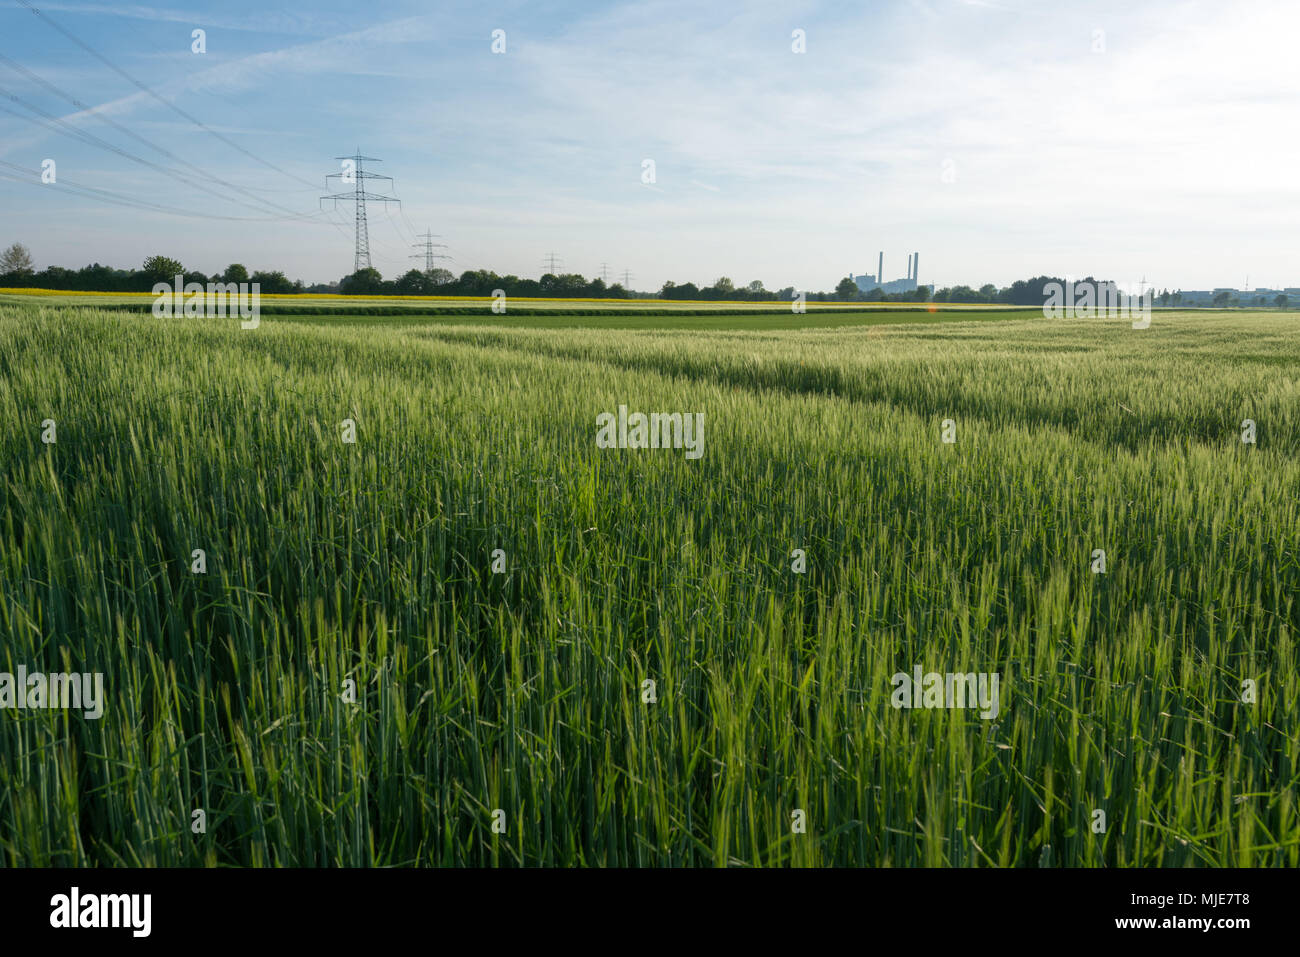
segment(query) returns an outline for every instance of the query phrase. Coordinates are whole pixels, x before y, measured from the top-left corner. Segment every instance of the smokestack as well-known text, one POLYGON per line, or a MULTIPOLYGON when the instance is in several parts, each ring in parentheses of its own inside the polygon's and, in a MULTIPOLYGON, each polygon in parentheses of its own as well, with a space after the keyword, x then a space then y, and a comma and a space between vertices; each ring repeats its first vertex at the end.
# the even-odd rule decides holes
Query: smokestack
POLYGON ((878 272, 876 277, 878 286, 883 286, 884 281, 883 278, 883 251, 881 251, 879 255, 878 272))
POLYGON ((919 252, 915 252, 914 255, 912 280, 916 281, 919 277, 919 252))
POLYGON ((913 258, 912 254, 908 254, 908 264, 907 277, 906 277, 909 281, 913 279, 913 258))

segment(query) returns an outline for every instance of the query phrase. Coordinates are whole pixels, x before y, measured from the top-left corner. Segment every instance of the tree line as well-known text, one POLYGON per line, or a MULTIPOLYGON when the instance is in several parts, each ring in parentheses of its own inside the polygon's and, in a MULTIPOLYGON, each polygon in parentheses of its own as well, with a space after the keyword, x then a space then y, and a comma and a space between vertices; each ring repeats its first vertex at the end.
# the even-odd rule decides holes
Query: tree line
MULTIPOLYGON (((657 292, 638 292, 574 273, 544 275, 538 280, 485 270, 468 270, 457 276, 447 269, 410 270, 395 279, 384 279, 378 270, 369 267, 348 275, 336 283, 306 285, 300 280, 289 280, 282 271, 250 271, 238 263, 210 275, 185 269, 179 261, 162 255, 150 256, 138 270, 117 269, 96 263, 74 270, 54 265, 35 272, 29 252, 17 242, 0 253, 0 287, 27 287, 66 291, 111 292, 150 292, 157 282, 173 282, 176 275, 184 275, 184 282, 259 282, 261 294, 328 293, 363 295, 492 297, 499 291, 512 298, 618 299, 633 298, 708 301, 791 301, 799 294, 793 285, 769 291, 759 279, 740 286, 723 276, 710 285, 666 281, 657 292)), ((1017 281, 1003 288, 988 283, 976 289, 965 285, 938 288, 924 284, 911 291, 887 294, 880 289, 862 290, 846 275, 831 292, 804 292, 806 302, 915 302, 1039 306, 1045 303, 1049 284, 1066 284, 1065 278, 1045 275, 1017 281)), ((1281 294, 1269 303, 1262 297, 1237 298, 1224 291, 1214 297, 1214 306, 1243 305, 1288 307, 1288 298, 1281 294)), ((1158 306, 1183 305, 1180 292, 1165 290, 1153 296, 1158 306)), ((1104 283, 1089 276, 1075 285, 1104 283)))
POLYGON ((30 255, 21 244, 15 244, 0 253, 0 287, 34 288, 63 291, 110 292, 151 292, 157 282, 173 283, 177 275, 183 275, 185 283, 196 282, 205 285, 209 282, 259 283, 261 294, 288 294, 308 291, 301 281, 290 281, 282 271, 249 271, 244 265, 236 263, 210 275, 199 271, 186 269, 177 259, 159 255, 148 257, 139 269, 121 269, 95 263, 75 270, 51 265, 38 272, 34 270, 30 255))

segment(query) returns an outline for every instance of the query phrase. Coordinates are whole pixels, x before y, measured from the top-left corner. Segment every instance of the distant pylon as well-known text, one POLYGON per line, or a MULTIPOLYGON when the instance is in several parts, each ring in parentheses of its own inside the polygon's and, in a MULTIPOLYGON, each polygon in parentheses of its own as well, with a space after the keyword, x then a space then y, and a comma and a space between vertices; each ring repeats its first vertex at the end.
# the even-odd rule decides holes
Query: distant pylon
POLYGON ((352 200, 355 205, 355 245, 354 274, 364 268, 372 268, 368 241, 368 229, 366 215, 366 202, 401 202, 396 197, 384 196, 367 192, 364 188, 364 179, 386 179, 391 182, 393 178, 363 171, 362 162, 381 162, 376 158, 361 156, 359 147, 355 155, 335 157, 336 160, 353 162, 353 168, 327 175, 326 179, 341 177, 346 184, 351 176, 355 184, 354 191, 331 194, 320 198, 333 200, 336 209, 339 199, 352 200))
POLYGON ((601 268, 601 273, 602 281, 608 284, 608 264, 603 262, 602 261, 601 268))
POLYGON ((557 268, 562 268, 562 262, 553 252, 548 254, 543 266, 549 274, 558 275, 557 268))
POLYGON ((623 286, 624 290, 630 290, 630 284, 632 276, 626 268, 623 273, 623 286))
POLYGON ((434 259, 449 259, 447 255, 433 253, 434 248, 446 248, 446 244, 432 242, 434 235, 427 229, 425 234, 419 234, 417 238, 422 238, 424 242, 412 244, 413 248, 424 249, 423 253, 414 254, 409 257, 415 259, 424 258, 426 263, 425 269, 426 273, 432 272, 434 259))

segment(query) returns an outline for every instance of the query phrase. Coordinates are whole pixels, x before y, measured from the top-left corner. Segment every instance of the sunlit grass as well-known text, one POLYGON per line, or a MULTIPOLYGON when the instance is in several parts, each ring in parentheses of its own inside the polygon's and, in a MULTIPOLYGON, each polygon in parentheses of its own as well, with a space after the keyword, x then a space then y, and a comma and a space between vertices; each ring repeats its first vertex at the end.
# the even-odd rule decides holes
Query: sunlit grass
POLYGON ((491 320, 361 325, 264 320, 255 332, 223 320, 164 320, 94 310, 1 306, 0 667, 104 672, 109 705, 102 721, 63 711, 0 711, 0 860, 13 865, 143 864, 1036 865, 1124 866, 1297 865, 1297 597, 1300 593, 1300 387, 1295 320, 1283 316, 1179 317, 1136 332, 1122 321, 992 321, 786 329, 502 328, 491 320), (892 709, 890 675, 920 665, 928 671, 1000 672, 1001 714, 892 709), (705 453, 596 449, 594 417, 617 408, 705 413, 705 453), (208 574, 190 574, 192 549, 207 551, 208 574), (190 833, 192 809, 207 809, 207 834, 190 833), (791 573, 792 549, 807 550, 808 574, 791 573), (42 420, 57 421, 57 444, 40 443, 42 420), (1257 444, 1239 441, 1243 418, 1257 422, 1257 444), (1242 680, 1258 682, 1258 703, 1241 703, 1242 680), (938 441, 944 418, 956 420, 957 443, 938 441), (790 833, 793 809, 806 811, 807 834, 790 833), (1096 548, 1107 551, 1106 575, 1088 569, 1096 548), (356 421, 357 444, 342 443, 340 422, 356 421), (495 548, 507 554, 505 575, 489 572, 495 548), (655 680, 658 703, 642 704, 644 680, 655 680), (1090 831, 1092 810, 1106 811, 1106 832, 1090 831))

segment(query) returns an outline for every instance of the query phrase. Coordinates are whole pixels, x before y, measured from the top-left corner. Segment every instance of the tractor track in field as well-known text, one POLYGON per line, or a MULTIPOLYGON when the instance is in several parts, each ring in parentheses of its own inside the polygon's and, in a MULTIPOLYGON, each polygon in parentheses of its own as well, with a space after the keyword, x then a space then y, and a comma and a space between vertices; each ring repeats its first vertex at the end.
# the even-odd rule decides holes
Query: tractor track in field
POLYGON ((744 389, 759 396, 766 391, 790 396, 827 397, 902 410, 923 417, 959 417, 976 420, 994 429, 1017 427, 1029 429, 1044 427, 1061 431, 1074 440, 1099 445, 1117 445, 1134 454, 1150 448, 1181 448, 1191 444, 1213 449, 1224 441, 1222 424, 1218 419, 1188 421, 1186 414, 1131 410, 1103 395, 1097 396, 1094 409, 1079 409, 1040 403, 1011 405, 993 414, 984 403, 957 392, 941 398, 924 394, 914 387, 900 388, 880 374, 863 365, 851 367, 824 362, 811 365, 783 359, 739 366, 685 356, 663 354, 636 356, 616 353, 598 343, 569 346, 544 342, 532 337, 525 341, 507 331, 423 329, 410 334, 414 338, 550 358, 577 363, 603 363, 626 371, 654 373, 666 377, 744 389))

